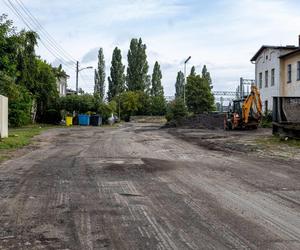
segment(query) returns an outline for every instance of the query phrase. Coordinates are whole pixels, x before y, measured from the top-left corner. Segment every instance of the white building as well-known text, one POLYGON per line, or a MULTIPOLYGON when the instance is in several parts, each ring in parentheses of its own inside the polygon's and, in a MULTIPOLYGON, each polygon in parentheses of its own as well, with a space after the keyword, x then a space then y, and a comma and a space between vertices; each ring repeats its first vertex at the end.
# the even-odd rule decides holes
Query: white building
MULTIPOLYGON (((258 50, 256 54, 252 57, 251 62, 255 64, 255 81, 260 91, 261 96, 263 104, 263 111, 272 110, 273 104, 273 96, 280 96, 284 94, 281 91, 281 84, 283 84, 281 80, 281 66, 280 57, 284 55, 294 51, 298 49, 299 47, 293 46, 270 46, 264 45, 258 50)), ((285 93, 284 93, 286 97, 290 93, 285 93)), ((299 37, 299 46, 300 46, 300 35, 299 37)))
POLYGON ((57 89, 59 93, 60 96, 66 96, 67 90, 67 79, 70 77, 67 75, 63 75, 65 76, 62 76, 58 78, 57 79, 57 89))

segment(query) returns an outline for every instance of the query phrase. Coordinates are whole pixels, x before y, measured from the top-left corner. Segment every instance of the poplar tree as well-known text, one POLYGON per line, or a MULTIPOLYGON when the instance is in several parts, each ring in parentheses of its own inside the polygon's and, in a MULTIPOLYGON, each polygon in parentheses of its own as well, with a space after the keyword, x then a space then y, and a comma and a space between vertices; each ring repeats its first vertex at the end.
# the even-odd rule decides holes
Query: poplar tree
POLYGON ((204 65, 202 69, 202 79, 203 77, 206 81, 207 80, 208 83, 211 88, 212 88, 212 80, 210 74, 207 69, 206 65, 204 65))
POLYGON ((100 97, 101 101, 102 100, 104 99, 105 91, 105 64, 103 50, 104 49, 100 48, 98 54, 98 67, 95 71, 95 80, 94 93, 95 95, 100 97))
POLYGON ((156 60, 153 70, 152 79, 151 83, 152 83, 151 91, 151 95, 154 96, 163 96, 164 94, 163 88, 161 82, 162 77, 162 73, 160 67, 160 66, 156 60))
POLYGON ((108 99, 110 102, 113 98, 121 93, 125 90, 125 75, 124 73, 125 67, 122 63, 122 59, 121 50, 117 47, 116 47, 113 52, 111 65, 110 72, 110 77, 108 77, 108 83, 109 83, 108 87, 108 91, 107 96, 108 94, 108 99))
POLYGON ((195 66, 192 66, 190 74, 190 76, 196 76, 196 73, 195 66))
POLYGON ((177 74, 177 76, 175 86, 175 97, 178 98, 183 98, 184 82, 184 75, 182 71, 179 71, 177 74))
POLYGON ((138 39, 132 39, 130 45, 130 49, 129 49, 127 58, 128 60, 127 75, 126 80, 127 90, 132 91, 147 91, 148 68, 149 68, 147 60, 146 49, 146 45, 142 43, 142 39, 140 37, 139 41, 138 39))

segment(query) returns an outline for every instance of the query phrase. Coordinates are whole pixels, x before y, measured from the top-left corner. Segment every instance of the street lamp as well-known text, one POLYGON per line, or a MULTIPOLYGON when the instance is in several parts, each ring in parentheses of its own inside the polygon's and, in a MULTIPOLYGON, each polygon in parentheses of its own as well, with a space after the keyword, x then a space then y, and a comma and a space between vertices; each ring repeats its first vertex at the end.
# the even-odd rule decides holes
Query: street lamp
POLYGON ((185 92, 186 78, 186 66, 187 62, 191 59, 191 56, 190 56, 185 60, 184 65, 184 84, 183 88, 184 86, 183 90, 183 94, 184 104, 186 103, 185 100, 185 92))
POLYGON ((79 63, 77 60, 76 67, 76 93, 78 96, 78 75, 80 71, 87 69, 91 69, 94 67, 90 66, 83 68, 79 69, 79 63))

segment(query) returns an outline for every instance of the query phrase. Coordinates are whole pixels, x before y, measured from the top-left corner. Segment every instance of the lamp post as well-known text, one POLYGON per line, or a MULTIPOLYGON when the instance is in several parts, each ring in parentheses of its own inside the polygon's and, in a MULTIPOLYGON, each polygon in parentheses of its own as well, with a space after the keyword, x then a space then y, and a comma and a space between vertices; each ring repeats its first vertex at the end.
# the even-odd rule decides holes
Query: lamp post
POLYGON ((78 96, 78 75, 80 71, 87 69, 91 69, 94 67, 90 66, 83 68, 79 69, 79 63, 77 60, 76 67, 76 93, 78 96))
POLYGON ((186 66, 187 62, 191 59, 191 56, 190 56, 185 60, 184 65, 184 84, 183 88, 184 86, 183 90, 183 94, 184 104, 186 104, 185 97, 185 92, 186 78, 186 66))

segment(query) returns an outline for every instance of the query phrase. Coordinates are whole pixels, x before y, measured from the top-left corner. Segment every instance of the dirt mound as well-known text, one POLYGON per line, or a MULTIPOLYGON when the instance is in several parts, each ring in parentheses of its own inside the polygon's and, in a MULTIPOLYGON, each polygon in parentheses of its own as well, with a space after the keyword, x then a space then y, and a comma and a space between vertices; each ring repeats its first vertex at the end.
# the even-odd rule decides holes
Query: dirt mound
POLYGON ((188 128, 209 129, 223 129, 224 123, 224 114, 218 113, 210 113, 208 114, 200 114, 189 117, 183 118, 178 121, 174 122, 170 122, 169 127, 179 127, 188 128))

